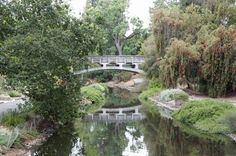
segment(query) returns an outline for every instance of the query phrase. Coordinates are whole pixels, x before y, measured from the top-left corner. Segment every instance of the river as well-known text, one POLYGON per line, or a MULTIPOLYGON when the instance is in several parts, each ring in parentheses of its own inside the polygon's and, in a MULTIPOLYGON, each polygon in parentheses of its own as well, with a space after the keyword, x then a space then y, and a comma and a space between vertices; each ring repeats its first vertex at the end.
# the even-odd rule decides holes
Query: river
MULTIPOLYGON (((206 135, 166 118, 161 117, 157 109, 149 110, 144 108, 142 112, 145 118, 141 120, 125 120, 110 121, 107 119, 92 121, 94 120, 79 120, 73 125, 69 125, 59 130, 42 145, 34 150, 32 155, 47 156, 236 156, 236 143, 231 141, 223 136, 217 135, 206 135)), ((124 104, 130 106, 134 106, 134 101, 140 104, 137 100, 137 95, 123 91, 112 90, 106 107, 110 106, 115 107, 120 104, 123 108, 124 104)), ((135 113, 131 111, 127 113, 135 113)))

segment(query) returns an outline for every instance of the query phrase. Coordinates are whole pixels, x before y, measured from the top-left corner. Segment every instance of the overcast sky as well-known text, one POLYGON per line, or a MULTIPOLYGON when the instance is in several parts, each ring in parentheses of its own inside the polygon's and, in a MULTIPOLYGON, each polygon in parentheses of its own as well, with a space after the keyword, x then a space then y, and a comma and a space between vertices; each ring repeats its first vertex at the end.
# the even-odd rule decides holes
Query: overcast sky
MULTIPOLYGON (((136 17, 138 16, 144 23, 144 27, 146 28, 148 27, 150 22, 149 9, 152 5, 153 7, 153 1, 155 0, 130 0, 130 6, 128 10, 128 16, 131 17, 136 17)), ((79 16, 84 10, 86 4, 86 0, 66 0, 69 1, 72 11, 75 16, 79 16)))

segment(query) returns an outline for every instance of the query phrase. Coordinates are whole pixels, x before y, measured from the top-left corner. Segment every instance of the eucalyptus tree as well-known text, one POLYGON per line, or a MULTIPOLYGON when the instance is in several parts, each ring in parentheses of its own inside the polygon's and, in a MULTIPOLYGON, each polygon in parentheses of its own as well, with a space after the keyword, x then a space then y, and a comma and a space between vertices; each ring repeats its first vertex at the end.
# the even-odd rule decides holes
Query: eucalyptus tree
POLYGON ((86 56, 90 51, 94 51, 100 47, 96 38, 96 27, 90 24, 71 17, 69 14, 68 6, 56 0, 45 0, 41 1, 33 0, 13 0, 4 4, 9 7, 11 15, 14 20, 13 35, 6 38, 1 46, 0 57, 1 55, 3 67, 1 73, 7 76, 8 82, 14 82, 14 84, 20 87, 23 93, 29 97, 35 111, 46 118, 56 122, 63 123, 70 121, 76 114, 79 109, 78 103, 80 95, 79 96, 80 83, 79 79, 73 75, 73 71, 83 65, 82 57, 86 56))
POLYGON ((146 30, 142 29, 142 21, 138 18, 131 18, 130 21, 132 28, 131 28, 129 23, 129 19, 126 14, 126 12, 129 6, 129 1, 127 0, 89 0, 87 3, 86 13, 85 18, 99 26, 103 35, 104 40, 105 38, 106 47, 103 47, 107 54, 108 53, 115 53, 119 55, 121 55, 124 53, 124 49, 132 53, 139 50, 141 46, 140 42, 142 42, 146 36, 145 37, 146 30), (133 32, 128 35, 127 36, 127 31, 131 30, 133 32), (130 42, 129 42, 132 38, 134 40, 130 42), (133 43, 136 41, 136 44, 133 43))

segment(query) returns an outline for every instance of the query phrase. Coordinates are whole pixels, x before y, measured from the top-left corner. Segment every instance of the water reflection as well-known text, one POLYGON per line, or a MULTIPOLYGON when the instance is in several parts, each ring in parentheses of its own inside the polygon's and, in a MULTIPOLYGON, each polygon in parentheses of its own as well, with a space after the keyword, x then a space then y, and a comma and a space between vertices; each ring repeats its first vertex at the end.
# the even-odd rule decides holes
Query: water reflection
POLYGON ((82 146, 82 142, 80 140, 74 132, 74 129, 72 125, 67 125, 69 126, 61 129, 55 134, 47 140, 47 142, 40 147, 32 154, 30 155, 37 156, 82 156, 83 150, 82 146))
POLYGON ((162 118, 157 114, 146 113, 146 117, 143 121, 127 123, 110 123, 80 122, 76 128, 69 126, 58 131, 58 133, 53 136, 42 146, 33 155, 54 156, 236 156, 236 144, 232 142, 225 142, 213 137, 204 138, 186 132, 171 120, 164 118, 162 118))
POLYGON ((197 132, 193 133, 188 133, 186 132, 171 120, 166 118, 161 118, 158 113, 155 114, 147 113, 145 118, 141 125, 143 129, 144 141, 148 147, 149 156, 236 156, 236 144, 226 140, 228 139, 222 140, 217 136, 209 136, 206 138, 197 132))
POLYGON ((89 156, 119 156, 123 155, 127 156, 135 154, 142 154, 139 152, 146 152, 145 148, 145 144, 143 142, 143 137, 141 134, 140 130, 135 127, 135 124, 115 123, 106 124, 104 123, 83 123, 83 126, 80 125, 78 130, 79 132, 79 136, 81 139, 83 143, 84 151, 84 155, 89 156))
POLYGON ((125 89, 117 88, 109 88, 109 91, 106 102, 103 107, 106 108, 111 108, 124 107, 128 107, 132 106, 139 105, 141 104, 139 100, 138 99, 138 93, 133 93, 125 89))
MULTIPOLYGON (((136 121, 130 120, 124 123, 117 120, 119 119, 114 117, 114 122, 109 123, 108 120, 103 120, 106 122, 96 122, 93 119, 92 122, 80 121, 74 125, 69 125, 61 129, 54 135, 43 145, 34 151, 32 155, 45 156, 236 156, 236 144, 232 142, 223 140, 217 136, 204 135, 176 123, 169 119, 164 118, 160 116, 155 106, 151 109, 145 111, 145 119, 136 121)), ((132 105, 137 102, 137 96, 132 96, 124 92, 122 95, 119 89, 118 91, 112 91, 115 93, 110 96, 107 105, 120 107, 129 103, 132 105), (131 99, 127 101, 127 97, 131 97, 131 99)), ((112 112, 121 114, 125 112, 121 110, 117 112, 112 112)), ((102 111, 103 117, 109 112, 102 111)), ((128 112, 129 113, 136 113, 140 110, 128 112)), ((93 114, 93 118, 95 118, 96 114, 93 114)))

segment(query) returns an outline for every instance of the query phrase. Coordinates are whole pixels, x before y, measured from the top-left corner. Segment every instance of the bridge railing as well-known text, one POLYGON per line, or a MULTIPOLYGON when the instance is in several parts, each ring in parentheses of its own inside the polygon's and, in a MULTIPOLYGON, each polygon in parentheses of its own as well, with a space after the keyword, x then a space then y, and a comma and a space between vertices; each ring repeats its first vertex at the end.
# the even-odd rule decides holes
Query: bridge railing
POLYGON ((113 55, 106 55, 102 56, 91 56, 87 58, 93 63, 97 63, 101 64, 106 63, 136 63, 140 64, 144 62, 144 58, 143 56, 131 55, 123 55, 119 56, 113 55))

